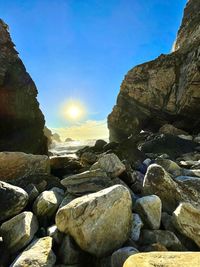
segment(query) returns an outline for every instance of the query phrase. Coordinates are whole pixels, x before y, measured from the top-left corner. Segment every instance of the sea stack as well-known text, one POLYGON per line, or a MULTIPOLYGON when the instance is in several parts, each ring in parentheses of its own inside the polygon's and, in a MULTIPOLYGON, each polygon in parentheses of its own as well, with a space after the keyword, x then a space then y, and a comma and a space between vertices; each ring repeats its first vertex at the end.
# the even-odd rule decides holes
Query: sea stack
POLYGON ((35 154, 47 154, 47 140, 43 132, 45 122, 44 117, 39 107, 39 104, 37 100, 37 89, 29 74, 27 73, 24 65, 18 56, 18 54, 12 41, 8 30, 8 26, 0 19, 0 130, 0 151, 20 151, 35 154))

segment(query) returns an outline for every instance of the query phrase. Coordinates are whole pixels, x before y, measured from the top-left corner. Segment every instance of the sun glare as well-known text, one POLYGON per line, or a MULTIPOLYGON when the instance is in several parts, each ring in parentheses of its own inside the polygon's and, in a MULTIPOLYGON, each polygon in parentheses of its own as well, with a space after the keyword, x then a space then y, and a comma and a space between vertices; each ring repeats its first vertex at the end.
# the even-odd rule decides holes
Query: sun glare
POLYGON ((71 100, 66 102, 62 105, 61 110, 62 115, 65 119, 74 121, 78 121, 82 119, 86 113, 86 110, 84 106, 81 102, 75 100, 71 100))

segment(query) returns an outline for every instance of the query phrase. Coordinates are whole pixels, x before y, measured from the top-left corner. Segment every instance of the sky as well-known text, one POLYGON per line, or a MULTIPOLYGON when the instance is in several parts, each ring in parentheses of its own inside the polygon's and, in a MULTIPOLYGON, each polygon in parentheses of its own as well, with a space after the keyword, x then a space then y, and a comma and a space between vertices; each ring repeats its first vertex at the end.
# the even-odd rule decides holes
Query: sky
POLYGON ((106 124, 106 119, 115 104, 122 80, 127 72, 136 65, 154 59, 162 53, 166 54, 170 52, 182 19, 183 9, 188 0, 57 0, 0 0, 1 17, 9 26, 12 39, 20 56, 37 87, 40 107, 45 116, 47 127, 59 133, 62 138, 69 137, 80 139, 91 138, 97 136, 102 138, 108 135, 106 124), (70 111, 70 102, 75 106, 70 111), (73 110, 78 106, 79 110, 73 110), (78 111, 80 115, 76 116, 78 111))

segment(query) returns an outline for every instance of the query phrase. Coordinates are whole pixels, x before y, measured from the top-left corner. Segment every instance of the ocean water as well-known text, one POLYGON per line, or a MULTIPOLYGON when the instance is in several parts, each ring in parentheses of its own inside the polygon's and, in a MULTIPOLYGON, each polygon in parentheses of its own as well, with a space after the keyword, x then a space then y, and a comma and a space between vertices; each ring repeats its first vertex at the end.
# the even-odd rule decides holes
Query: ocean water
MULTIPOLYGON (((76 156, 75 152, 80 149, 86 146, 92 146, 95 144, 96 140, 95 139, 89 140, 79 140, 64 142, 54 142, 49 149, 49 150, 53 155, 60 156, 65 156, 76 157, 76 156)), ((108 142, 108 139, 103 139, 107 142, 108 142)))

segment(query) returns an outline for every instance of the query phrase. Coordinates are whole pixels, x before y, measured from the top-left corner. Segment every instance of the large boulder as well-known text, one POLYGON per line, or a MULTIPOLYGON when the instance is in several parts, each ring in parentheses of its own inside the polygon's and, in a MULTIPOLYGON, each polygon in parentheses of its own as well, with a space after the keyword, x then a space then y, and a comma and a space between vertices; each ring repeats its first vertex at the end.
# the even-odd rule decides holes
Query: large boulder
POLYGON ((102 169, 96 169, 98 170, 93 170, 87 171, 77 174, 68 176, 62 180, 61 179, 61 184, 66 187, 68 192, 75 195, 84 195, 89 193, 93 193, 101 190, 112 185, 111 183, 111 179, 107 176, 106 172, 101 170, 102 169))
POLYGON ((37 89, 33 81, 30 76, 26 71, 25 67, 20 59, 9 34, 7 25, 0 19, 0 130, 0 151, 22 151, 27 153, 40 154, 47 154, 47 139, 44 135, 43 130, 45 122, 43 114, 39 108, 39 104, 37 100, 37 89))
POLYGON ((176 209, 180 202, 188 202, 192 203, 195 207, 200 207, 200 194, 195 188, 189 187, 180 182, 180 184, 178 181, 174 181, 168 173, 160 166, 156 164, 153 164, 148 167, 144 180, 143 194, 147 195, 154 194, 155 194, 161 198, 163 210, 169 213, 171 213, 176 209))
POLYGON ((138 213, 140 216, 144 224, 144 227, 148 229, 153 229, 155 230, 160 228, 161 216, 162 205, 161 201, 159 197, 155 195, 150 195, 152 196, 147 196, 137 199, 134 206, 134 211, 138 213))
POLYGON ((139 267, 137 266, 144 267, 174 267, 199 267, 200 257, 200 253, 198 252, 152 252, 148 253, 141 253, 133 255, 128 258, 123 266, 124 267, 139 267))
POLYGON ((56 225, 60 231, 71 235, 79 246, 86 251, 97 256, 102 256, 110 253, 121 246, 128 238, 131 232, 132 216, 132 200, 129 192, 123 185, 116 185, 92 194, 77 198, 65 206, 58 210, 56 217, 56 225))
POLYGON ((4 222, 1 226, 0 229, 3 239, 3 241, 7 248, 11 253, 14 253, 20 250, 28 244, 33 238, 38 229, 38 222, 36 216, 31 212, 24 212, 17 215, 8 221, 4 222))
POLYGON ((32 267, 53 267, 56 261, 56 257, 53 252, 52 249, 52 238, 50 237, 46 237, 38 239, 37 239, 30 244, 15 260, 10 266, 11 267, 23 267, 27 266, 32 267))
POLYGON ((26 206, 28 202, 28 195, 24 190, 20 188, 1 181, 0 182, 0 222, 5 220, 21 212, 26 206))
POLYGON ((132 134, 136 134, 143 130, 157 131, 162 126, 166 124, 170 124, 187 132, 192 133, 196 133, 200 132, 200 122, 199 118, 200 108, 199 102, 200 98, 200 88, 199 84, 200 78, 199 62, 200 58, 200 49, 199 26, 200 12, 199 14, 200 5, 198 0, 190 0, 187 5, 180 31, 179 31, 176 44, 176 51, 168 55, 161 55, 155 60, 137 66, 130 70, 125 77, 121 85, 120 92, 117 99, 117 103, 114 107, 112 112, 108 117, 108 126, 110 133, 110 141, 120 141, 132 134))
POLYGON ((28 154, 21 152, 0 152, 0 179, 4 181, 10 181, 20 179, 23 177, 29 176, 31 175, 46 174, 50 173, 50 166, 49 159, 47 156, 43 155, 38 155, 28 154))
POLYGON ((179 231, 186 236, 191 239, 200 247, 200 235, 199 237, 200 227, 199 223, 200 219, 200 210, 194 207, 189 203, 181 203, 173 213, 172 221, 177 230, 179 231))

